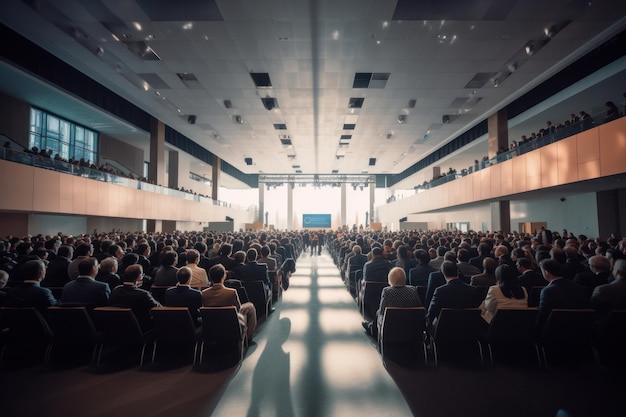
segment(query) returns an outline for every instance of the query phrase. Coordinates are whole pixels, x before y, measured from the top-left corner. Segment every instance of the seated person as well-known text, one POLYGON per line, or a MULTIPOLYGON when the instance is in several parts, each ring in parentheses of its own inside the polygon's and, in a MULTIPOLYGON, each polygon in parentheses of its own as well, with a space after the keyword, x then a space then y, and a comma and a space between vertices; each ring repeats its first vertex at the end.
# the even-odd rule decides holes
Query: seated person
POLYGON ((161 266, 156 273, 153 281, 153 285, 160 286, 172 286, 177 285, 178 281, 177 278, 177 274, 178 268, 175 266, 178 262, 178 256, 177 252, 172 250, 164 252, 160 255, 161 262, 161 266))
POLYGON ((202 305, 205 307, 212 307, 235 306, 238 312, 240 322, 242 326, 246 331, 248 343, 251 342, 255 332, 257 323, 256 316, 256 309, 252 303, 248 302, 241 304, 236 289, 226 287, 223 285, 226 277, 226 269, 220 264, 212 266, 209 270, 209 279, 213 285, 202 291, 202 305))
POLYGON ((176 286, 166 290, 164 297, 166 306, 171 307, 187 307, 189 310, 194 321, 199 324, 199 309, 202 305, 202 295, 201 291, 191 287, 190 282, 192 275, 192 271, 187 267, 183 267, 178 270, 177 275, 178 282, 176 286))
POLYGON ((45 264, 40 260, 29 260, 22 264, 20 271, 21 277, 23 277, 23 281, 18 283, 9 290, 8 294, 4 297, 3 306, 8 307, 35 307, 46 317, 48 307, 56 305, 57 301, 54 297, 50 289, 40 286, 40 282, 44 279, 46 270, 45 264))
POLYGON ((486 297, 480 307, 482 311, 482 317, 489 324, 499 309, 507 309, 505 308, 516 309, 527 308, 528 296, 526 289, 522 286, 517 276, 517 270, 509 265, 500 265, 495 269, 496 285, 489 287, 486 297))
POLYGON ((150 311, 154 307, 161 307, 161 304, 152 297, 151 293, 140 288, 143 280, 143 267, 139 264, 134 264, 127 267, 123 276, 123 284, 115 288, 111 293, 110 302, 111 306, 130 308, 132 309, 137 319, 142 330, 145 332, 153 328, 150 311))
POLYGON ((386 287, 382 290, 380 304, 376 314, 377 318, 377 325, 375 330, 372 325, 365 326, 371 335, 376 335, 380 328, 386 307, 421 307, 422 303, 414 286, 406 285, 406 274, 404 268, 400 267, 393 267, 388 274, 388 282, 390 286, 386 287))
POLYGON ((94 257, 88 257, 78 262, 78 271, 79 275, 73 280, 64 285, 61 297, 61 304, 66 305, 84 305, 92 307, 106 306, 109 302, 109 297, 111 292, 108 284, 100 281, 94 281, 98 271, 98 260, 94 257))
POLYGON ((116 286, 120 285, 121 281, 119 275, 117 274, 118 264, 117 258, 113 257, 107 257, 101 261, 99 270, 95 278, 96 281, 103 282, 108 284, 110 290, 114 289, 116 286))

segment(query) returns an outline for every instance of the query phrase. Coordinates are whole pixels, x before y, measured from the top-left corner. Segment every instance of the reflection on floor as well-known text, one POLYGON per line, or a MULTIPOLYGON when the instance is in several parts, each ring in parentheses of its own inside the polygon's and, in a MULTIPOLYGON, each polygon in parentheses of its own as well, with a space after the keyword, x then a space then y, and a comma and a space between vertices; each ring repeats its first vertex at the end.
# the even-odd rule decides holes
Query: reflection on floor
POLYGON ((359 313, 353 300, 345 289, 330 255, 312 256, 305 254, 298 260, 297 269, 278 309, 263 326, 257 337, 257 344, 248 356, 220 399, 213 416, 346 416, 363 414, 381 416, 411 416, 410 410, 400 391, 386 371, 371 340, 364 334, 359 313))

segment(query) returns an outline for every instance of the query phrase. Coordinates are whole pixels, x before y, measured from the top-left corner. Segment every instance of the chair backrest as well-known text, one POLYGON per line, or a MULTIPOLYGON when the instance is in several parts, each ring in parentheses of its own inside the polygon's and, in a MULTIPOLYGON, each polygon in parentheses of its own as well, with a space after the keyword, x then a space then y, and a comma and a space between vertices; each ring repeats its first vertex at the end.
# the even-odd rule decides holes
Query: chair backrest
POLYGON ((364 320, 370 322, 375 321, 377 309, 379 308, 382 290, 389 285, 385 282, 379 282, 365 281, 363 289, 362 314, 364 320))
POLYGON ((484 321, 481 316, 481 310, 478 308, 455 309, 451 308, 442 308, 438 318, 433 337, 439 343, 443 342, 464 343, 471 342, 480 339, 480 332, 481 326, 484 326, 484 321))
MULTIPOLYGON (((264 283, 260 279, 255 281, 242 281, 243 286, 246 291, 249 302, 252 302, 255 306, 257 317, 267 316, 268 311, 268 301, 269 301, 266 297, 266 293, 264 283)), ((240 298, 240 302, 244 302, 240 298)))
POLYGON ((195 341, 196 333, 196 328, 191 315, 187 307, 156 307, 151 309, 151 313, 158 343, 190 343, 195 341))
POLYGON ((425 330, 425 311, 424 307, 387 307, 384 313, 379 336, 380 343, 423 343, 423 333, 425 330))
POLYGON ((605 341, 616 347, 626 347, 626 310, 612 310, 609 314, 601 329, 601 338, 605 341))
POLYGON ((55 343, 60 343, 73 346, 78 345, 94 345, 97 341, 97 330, 86 307, 53 306, 48 308, 48 314, 52 331, 53 329, 55 343))
POLYGON ((589 345, 594 337, 594 327, 596 320, 596 312, 592 309, 553 309, 543 327, 540 337, 540 341, 542 345, 549 345, 574 346, 589 345))
POLYGON ((153 285, 150 287, 150 291, 154 299, 158 301, 160 304, 165 305, 165 292, 170 288, 174 287, 175 286, 153 285))
POLYGON ((536 332, 536 324, 538 308, 528 308, 526 309, 499 309, 490 324, 487 339, 490 344, 507 344, 514 345, 534 343, 536 332))
POLYGON ((528 306, 531 307, 535 307, 539 306, 541 292, 545 286, 532 286, 530 292, 528 295, 528 306))
POLYGON ((423 305, 425 305, 426 293, 428 287, 426 286, 416 286, 416 289, 418 293, 419 298, 423 305))
POLYGON ((200 307, 200 316, 202 319, 202 338, 204 342, 217 344, 235 342, 241 341, 243 337, 243 330, 240 324, 238 314, 235 306, 228 306, 224 307, 200 307))
POLYGON ((114 344, 126 345, 139 344, 143 343, 143 334, 136 317, 131 308, 111 307, 98 307, 93 310, 93 315, 98 329, 102 331, 105 341, 114 344))
POLYGON ((52 332, 48 324, 40 312, 35 307, 2 307, 0 312, 4 324, 9 330, 8 334, 9 342, 26 343, 40 343, 50 341, 52 336, 52 332))

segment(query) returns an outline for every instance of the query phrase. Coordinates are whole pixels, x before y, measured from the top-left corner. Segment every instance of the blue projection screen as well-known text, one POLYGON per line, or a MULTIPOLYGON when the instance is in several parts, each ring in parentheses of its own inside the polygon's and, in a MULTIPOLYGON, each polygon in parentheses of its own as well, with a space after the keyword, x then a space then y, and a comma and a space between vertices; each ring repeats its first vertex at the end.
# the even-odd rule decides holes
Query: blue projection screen
POLYGON ((303 219, 302 223, 304 228, 331 228, 331 214, 303 214, 303 219))

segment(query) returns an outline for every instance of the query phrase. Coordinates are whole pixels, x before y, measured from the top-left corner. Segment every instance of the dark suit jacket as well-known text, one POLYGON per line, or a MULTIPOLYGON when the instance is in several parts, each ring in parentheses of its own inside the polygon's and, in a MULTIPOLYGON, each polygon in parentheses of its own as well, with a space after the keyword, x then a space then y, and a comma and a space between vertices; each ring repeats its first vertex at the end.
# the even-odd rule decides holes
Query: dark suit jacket
POLYGON ((108 284, 86 277, 79 277, 74 280, 67 283, 63 288, 61 299, 61 304, 77 304, 93 306, 104 306, 108 305, 111 292, 108 284))
POLYGON ((45 278, 40 285, 47 287, 63 287, 66 283, 70 281, 68 273, 68 267, 71 261, 69 259, 62 257, 58 257, 51 261, 50 261, 46 269, 46 273, 45 278))
POLYGON ((556 308, 565 309, 579 309, 590 308, 589 299, 585 292, 584 288, 565 278, 561 278, 553 281, 541 291, 538 318, 538 329, 542 329, 551 311, 556 308))
POLYGON ((47 307, 56 305, 57 301, 48 288, 42 287, 38 283, 22 282, 11 288, 8 293, 4 298, 3 305, 7 307, 36 307, 45 317, 47 314, 47 307))
POLYGON ((496 281, 495 274, 484 273, 480 273, 475 275, 471 277, 470 282, 471 285, 476 286, 485 287, 489 287, 493 285, 496 285, 496 281))
POLYGON ((609 284, 601 285, 596 287, 593 292, 590 300, 592 307, 602 313, 607 313, 611 310, 626 310, 626 280, 622 279, 616 279, 609 284))
POLYGON ((417 286, 428 286, 428 280, 430 273, 437 271, 429 265, 419 264, 413 268, 409 269, 408 280, 410 285, 417 286))
POLYGON ((161 304, 153 298, 149 292, 131 285, 124 284, 117 287, 111 292, 110 302, 111 306, 131 308, 133 311, 143 331, 153 328, 153 325, 151 321, 150 309, 154 307, 161 307, 161 304))
POLYGON ((426 320, 428 326, 432 326, 434 321, 438 316, 442 308, 477 308, 483 301, 482 293, 475 287, 469 285, 458 279, 454 279, 439 287, 435 291, 429 305, 426 320))
POLYGON ((243 281, 249 281, 262 280, 265 285, 269 286, 270 284, 268 276, 268 269, 266 264, 260 264, 256 262, 251 262, 233 268, 234 278, 243 281))
POLYGON ((389 272, 391 268, 391 263, 383 258, 373 258, 372 260, 365 263, 363 267, 363 281, 387 282, 389 272))
POLYGON ((429 306, 435 291, 439 287, 446 284, 446 282, 442 272, 437 270, 429 274, 426 293, 425 297, 425 301, 424 305, 429 306))
POLYGON ((175 266, 169 265, 167 266, 163 266, 154 274, 154 278, 152 281, 152 285, 172 286, 178 284, 178 278, 176 278, 176 274, 179 270, 175 266))
POLYGON ((368 262, 367 260, 367 256, 362 254, 358 254, 353 256, 349 258, 348 263, 348 271, 346 272, 353 272, 363 268, 364 265, 368 262))
POLYGON ((114 289, 117 286, 121 284, 121 280, 119 276, 116 274, 108 273, 104 273, 100 274, 101 270, 95 277, 96 281, 102 282, 108 284, 110 290, 114 289))
POLYGON ((546 286, 549 284, 541 274, 535 271, 529 270, 523 274, 518 277, 522 286, 526 288, 529 297, 531 293, 531 288, 534 286, 546 286))
POLYGON ((166 289, 164 298, 166 307, 187 307, 195 321, 199 316, 199 309, 202 305, 202 293, 197 289, 182 285, 166 289))

